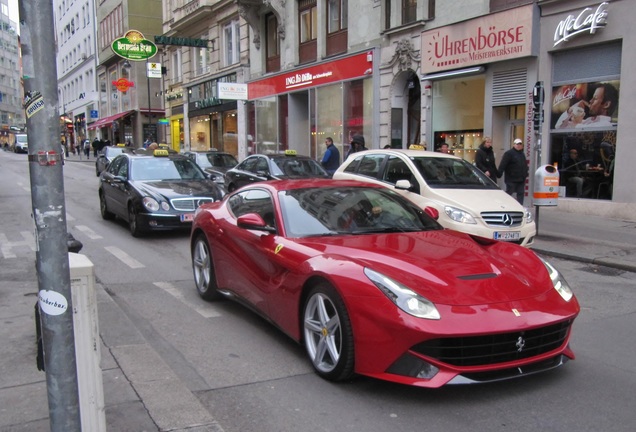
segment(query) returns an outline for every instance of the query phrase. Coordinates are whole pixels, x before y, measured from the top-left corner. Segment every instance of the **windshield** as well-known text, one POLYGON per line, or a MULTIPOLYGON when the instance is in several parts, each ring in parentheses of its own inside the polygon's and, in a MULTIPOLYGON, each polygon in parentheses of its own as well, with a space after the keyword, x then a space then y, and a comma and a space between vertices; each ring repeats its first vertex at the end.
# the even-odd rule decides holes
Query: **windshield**
POLYGON ((119 147, 109 147, 105 148, 105 154, 108 158, 112 159, 123 152, 123 148, 119 147))
POLYGON ((328 175, 321 165, 312 159, 306 158, 284 157, 273 159, 273 164, 272 175, 281 176, 286 176, 291 178, 324 177, 328 177, 328 175))
POLYGON ((17 135, 16 137, 16 141, 22 143, 27 143, 28 141, 28 139, 26 135, 17 135))
POLYGON ((489 178, 478 169, 471 164, 462 159, 448 158, 422 157, 413 157, 412 160, 428 185, 432 188, 476 189, 499 189, 498 185, 489 178))
POLYGON ((358 187, 327 187, 290 190, 278 192, 287 237, 301 237, 346 234, 363 234, 385 232, 405 232, 443 229, 440 225, 416 206, 389 189, 358 187))
POLYGON ((205 176, 201 169, 192 161, 186 158, 181 158, 175 159, 159 157, 149 157, 134 160, 131 169, 130 180, 204 180, 205 176))

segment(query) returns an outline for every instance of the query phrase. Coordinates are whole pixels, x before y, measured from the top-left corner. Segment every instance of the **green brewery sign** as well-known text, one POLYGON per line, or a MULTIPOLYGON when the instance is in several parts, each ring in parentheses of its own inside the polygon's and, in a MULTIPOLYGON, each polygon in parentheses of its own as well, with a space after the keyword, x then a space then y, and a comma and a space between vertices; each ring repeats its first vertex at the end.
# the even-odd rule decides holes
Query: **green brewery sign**
POLYGON ((155 44, 160 45, 171 45, 184 46, 199 47, 203 48, 207 47, 209 40, 205 39, 200 39, 180 37, 156 36, 155 35, 154 40, 155 44))
POLYGON ((111 47, 114 53, 129 60, 138 61, 144 61, 156 55, 157 51, 157 47, 153 42, 146 40, 141 32, 134 30, 130 30, 122 37, 112 42, 111 47))

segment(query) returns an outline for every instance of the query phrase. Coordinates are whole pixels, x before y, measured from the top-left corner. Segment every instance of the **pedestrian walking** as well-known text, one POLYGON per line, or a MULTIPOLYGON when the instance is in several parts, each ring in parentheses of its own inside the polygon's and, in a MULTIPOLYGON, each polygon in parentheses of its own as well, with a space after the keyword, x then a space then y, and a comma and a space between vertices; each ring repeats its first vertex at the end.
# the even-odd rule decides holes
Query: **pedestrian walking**
POLYGON ((494 152, 492 148, 492 139, 489 137, 484 137, 484 139, 476 151, 475 160, 475 166, 495 182, 499 176, 496 164, 494 152))
POLYGON ((84 142, 83 147, 84 155, 88 158, 86 159, 90 159, 90 157, 91 143, 87 138, 84 142))
POLYGON ((524 154, 523 141, 518 138, 514 140, 512 148, 505 152, 499 165, 497 178, 504 176, 504 181, 506 185, 506 192, 510 195, 515 195, 518 202, 523 205, 525 190, 525 182, 528 176, 528 165, 524 154))

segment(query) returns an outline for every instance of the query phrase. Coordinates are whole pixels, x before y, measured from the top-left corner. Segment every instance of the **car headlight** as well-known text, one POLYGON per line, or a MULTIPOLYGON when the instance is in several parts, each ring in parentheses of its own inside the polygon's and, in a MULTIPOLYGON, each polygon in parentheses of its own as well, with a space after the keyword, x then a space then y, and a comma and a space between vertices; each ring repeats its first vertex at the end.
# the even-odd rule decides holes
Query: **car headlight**
POLYGON ((534 219, 533 216, 532 211, 531 213, 530 209, 524 207, 525 215, 525 219, 526 223, 532 223, 534 219))
POLYGON ((142 202, 145 208, 150 211, 158 211, 160 207, 158 201, 153 198, 149 197, 144 197, 142 202))
POLYGON ((569 302, 573 298, 573 293, 571 289, 562 274, 552 266, 552 265, 542 258, 540 258, 544 264, 547 270, 553 285, 555 289, 561 296, 565 301, 569 302))
POLYGON ((450 206, 445 206, 444 211, 451 219, 457 222, 471 224, 476 224, 474 217, 469 213, 461 209, 450 206))
POLYGON ((416 293, 404 285, 382 274, 368 268, 364 268, 364 273, 396 306, 405 312, 416 317, 434 320, 440 320, 440 315, 434 304, 425 298, 416 293))

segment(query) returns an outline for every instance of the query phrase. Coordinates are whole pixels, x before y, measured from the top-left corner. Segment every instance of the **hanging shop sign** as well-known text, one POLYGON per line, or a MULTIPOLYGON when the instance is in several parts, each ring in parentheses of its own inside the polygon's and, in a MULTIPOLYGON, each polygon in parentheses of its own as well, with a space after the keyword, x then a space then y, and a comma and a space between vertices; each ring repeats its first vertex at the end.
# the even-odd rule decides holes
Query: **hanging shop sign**
POLYGON ((586 33, 595 34, 597 30, 605 27, 607 23, 608 10, 608 2, 603 2, 595 8, 589 7, 585 8, 576 15, 570 14, 565 19, 560 21, 555 31, 554 38, 554 46, 567 41, 571 38, 586 33))
POLYGON ((126 59, 136 61, 144 61, 156 55, 157 51, 157 46, 152 42, 145 39, 142 33, 136 30, 130 30, 122 37, 112 42, 111 47, 115 54, 126 59))
POLYGON ((119 91, 123 93, 127 92, 129 88, 134 87, 134 83, 124 78, 120 78, 117 80, 112 81, 112 85, 119 91))
POLYGON ((423 74, 472 66, 530 56, 533 54, 532 34, 534 10, 534 4, 525 6, 477 18, 464 22, 422 32, 421 39, 421 69, 423 74))

